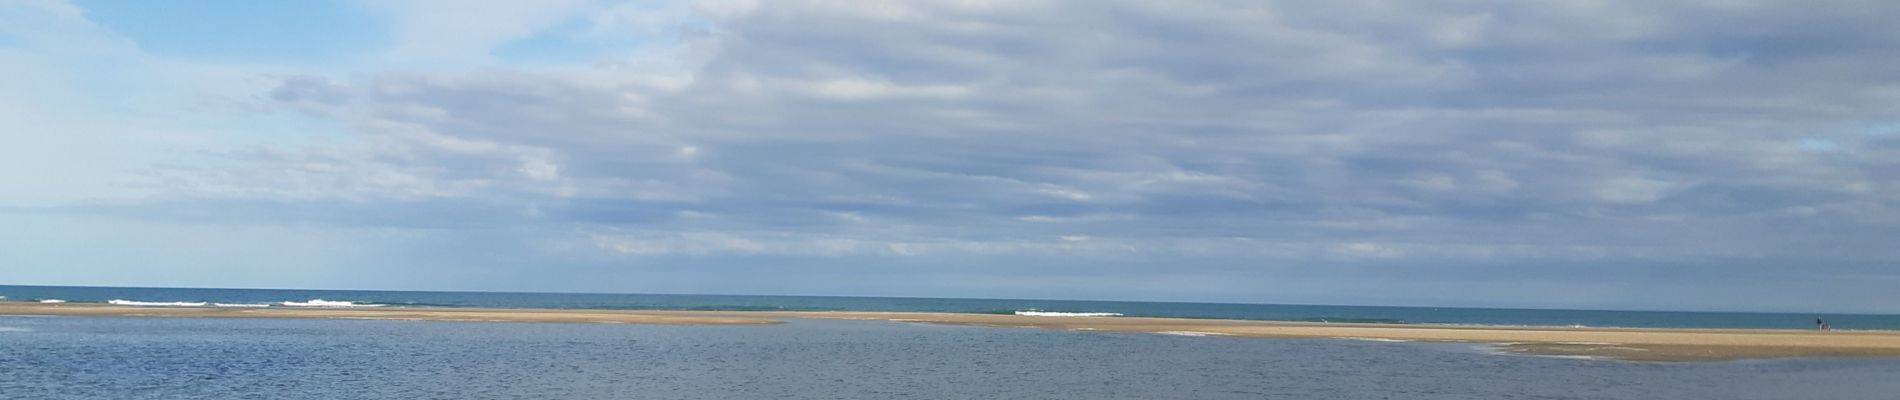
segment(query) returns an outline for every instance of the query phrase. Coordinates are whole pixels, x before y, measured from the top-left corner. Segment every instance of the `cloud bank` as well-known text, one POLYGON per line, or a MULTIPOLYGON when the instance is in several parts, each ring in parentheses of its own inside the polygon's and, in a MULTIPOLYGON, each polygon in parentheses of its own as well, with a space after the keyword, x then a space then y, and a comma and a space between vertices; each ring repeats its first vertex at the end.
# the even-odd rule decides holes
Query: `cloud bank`
MULTIPOLYGON (((369 9, 392 24, 390 46, 343 67, 225 65, 124 49, 122 57, 172 85, 222 81, 213 89, 53 86, 47 92, 106 97, 133 88, 170 99, 187 93, 203 106, 104 108, 108 122, 30 121, 3 139, 18 147, 71 148, 62 133, 109 141, 141 130, 128 114, 166 112, 185 117, 150 117, 183 137, 110 144, 139 155, 109 170, 78 175, 88 188, 18 195, 9 214, 51 225, 77 219, 190 231, 235 226, 270 231, 260 241, 322 236, 324 249, 357 249, 351 258, 316 257, 317 284, 366 285, 344 261, 430 288, 1045 297, 1526 306, 1891 311, 1900 258, 1900 113, 1900 34, 1887 26, 1900 7, 1884 2, 1680 2, 1675 4, 1396 2, 984 2, 711 1, 652 6, 577 2, 523 12, 472 4, 451 24, 426 3, 369 9), (580 52, 581 57, 510 57, 501 49, 580 52)), ((9 70, 86 61, 60 39, 34 39, 35 30, 0 31, 9 70)), ((58 256, 94 236, 83 230, 47 242, 39 254, 58 256)), ((250 264, 169 254, 222 267, 174 267, 242 271, 250 264)), ((78 101, 52 110, 75 114, 101 112, 96 102, 78 101)), ((93 25, 91 34, 113 44, 138 41, 93 25)), ((11 165, 57 181, 67 169, 11 165)), ((37 273, 38 280, 76 282, 75 276, 37 273)), ((122 77, 122 71, 87 71, 82 77, 122 77)), ((63 20, 87 27, 82 13, 63 20)))

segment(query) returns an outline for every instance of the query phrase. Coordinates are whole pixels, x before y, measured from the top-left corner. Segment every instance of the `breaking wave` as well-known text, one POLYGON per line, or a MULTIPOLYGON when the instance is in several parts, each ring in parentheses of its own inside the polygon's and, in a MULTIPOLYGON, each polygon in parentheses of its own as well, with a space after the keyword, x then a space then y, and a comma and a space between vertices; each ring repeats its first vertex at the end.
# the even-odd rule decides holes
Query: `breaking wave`
POLYGON ((50 304, 66 303, 66 300, 58 299, 42 299, 37 302, 41 303, 50 304))
POLYGON ((1231 334, 1214 332, 1189 331, 1159 331, 1154 333, 1166 335, 1198 337, 1213 336, 1228 336, 1231 334))
POLYGON ((350 301, 333 301, 321 299, 313 299, 305 302, 288 301, 277 303, 284 306, 293 307, 315 307, 338 308, 353 308, 382 307, 386 305, 382 304, 361 304, 350 301))
POLYGON ((1013 315, 1027 316, 1064 317, 1113 317, 1124 316, 1120 313, 1100 312, 1057 312, 1034 310, 1025 310, 1023 311, 1015 311, 1013 315))
POLYGON ((1369 337, 1338 337, 1342 339, 1363 341, 1382 342, 1401 343, 1412 342, 1415 340, 1369 337))
POLYGON ((269 307, 271 304, 257 304, 235 303, 212 303, 212 305, 216 307, 235 308, 262 308, 269 307))
POLYGON ((201 307, 206 305, 206 302, 154 302, 136 301, 119 299, 107 300, 107 304, 129 306, 160 307, 201 307))

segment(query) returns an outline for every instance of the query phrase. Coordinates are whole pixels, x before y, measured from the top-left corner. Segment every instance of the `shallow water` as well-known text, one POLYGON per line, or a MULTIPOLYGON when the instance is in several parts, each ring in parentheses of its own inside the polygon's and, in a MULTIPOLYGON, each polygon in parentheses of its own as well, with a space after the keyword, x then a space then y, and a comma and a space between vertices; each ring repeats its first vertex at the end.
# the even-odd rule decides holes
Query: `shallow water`
POLYGON ((627 399, 907 399, 1312 399, 1890 399, 1900 388, 1900 359, 1795 359, 1700 363, 1637 363, 1488 354, 1476 345, 1323 340, 1286 340, 930 325, 876 321, 798 320, 771 326, 669 326, 601 324, 527 324, 372 320, 291 320, 187 318, 0 317, 0 399, 627 399))

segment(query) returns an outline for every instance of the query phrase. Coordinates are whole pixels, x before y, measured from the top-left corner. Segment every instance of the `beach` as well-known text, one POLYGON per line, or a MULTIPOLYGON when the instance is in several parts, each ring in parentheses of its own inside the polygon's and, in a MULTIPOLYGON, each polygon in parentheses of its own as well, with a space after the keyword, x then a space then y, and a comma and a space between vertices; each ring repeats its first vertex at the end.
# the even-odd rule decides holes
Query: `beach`
POLYGON ((1169 318, 1045 316, 923 312, 867 312, 610 310, 398 307, 356 308, 289 308, 145 307, 82 303, 48 304, 0 300, 0 315, 126 316, 157 317, 378 319, 487 322, 599 323, 691 325, 758 325, 782 323, 787 318, 842 319, 1081 331, 1151 333, 1190 336, 1212 336, 1490 343, 1501 352, 1643 361, 1693 361, 1791 357, 1900 357, 1900 331, 1818 331, 1763 329, 1686 329, 1335 323, 1169 318))

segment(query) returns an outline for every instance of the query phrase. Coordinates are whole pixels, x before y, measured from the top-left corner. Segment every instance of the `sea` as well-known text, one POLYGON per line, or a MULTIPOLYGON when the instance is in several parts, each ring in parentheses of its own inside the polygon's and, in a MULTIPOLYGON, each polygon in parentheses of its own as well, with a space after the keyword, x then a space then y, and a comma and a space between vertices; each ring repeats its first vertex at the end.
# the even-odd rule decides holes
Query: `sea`
POLYGON ((346 306, 370 307, 389 306, 562 309, 769 311, 896 311, 1004 314, 1023 313, 1147 317, 1204 318, 1284 321, 1525 326, 1694 328, 1813 329, 1817 319, 1825 319, 1835 329, 1900 330, 1900 315, 1801 313, 1639 311, 1258 304, 1001 299, 723 295, 466 292, 257 289, 32 286, 0 285, 0 296, 6 300, 29 301, 51 300, 78 303, 117 302, 136 305, 183 305, 247 307, 346 306))
MULTIPOLYGON (((379 320, 27 316, 0 315, 0 399, 1156 399, 1894 399, 1900 388, 1900 360, 1880 358, 1796 358, 1701 362, 1635 362, 1501 353, 1484 344, 1397 342, 1332 339, 1273 339, 940 325, 870 320, 791 319, 777 325, 679 325, 524 323, 379 320)), ((1439 324, 1807 328, 1816 315, 1264 305, 1018 300, 739 296, 410 292, 0 286, 9 301, 127 302, 322 307, 424 306, 459 307, 738 310, 892 310, 1003 313, 1033 312, 1439 324)), ((1838 327, 1895 329, 1896 316, 1822 314, 1838 327)))

